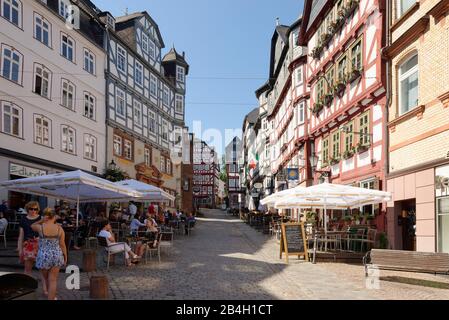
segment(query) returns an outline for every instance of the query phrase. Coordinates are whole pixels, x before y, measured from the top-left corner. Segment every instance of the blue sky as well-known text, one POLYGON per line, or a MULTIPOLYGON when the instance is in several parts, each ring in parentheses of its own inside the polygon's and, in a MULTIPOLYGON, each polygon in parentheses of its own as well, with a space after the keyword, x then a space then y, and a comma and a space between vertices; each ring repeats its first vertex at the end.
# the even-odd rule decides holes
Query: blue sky
MULTIPOLYGON (((268 76, 270 44, 277 16, 282 24, 291 24, 297 19, 303 8, 303 0, 161 0, 157 1, 141 0, 92 0, 102 10, 109 11, 115 16, 122 16, 127 8, 129 13, 147 11, 158 24, 166 46, 164 54, 174 45, 179 52, 185 51, 187 60, 190 65, 190 72, 187 79, 186 112, 186 125, 193 131, 193 121, 201 121, 203 139, 216 147, 220 154, 225 142, 225 129, 241 129, 244 116, 258 104, 254 91, 264 83, 268 76), (221 133, 222 141, 214 141, 203 134, 209 129, 216 129, 221 133)), ((197 135, 200 130, 194 130, 197 135)))

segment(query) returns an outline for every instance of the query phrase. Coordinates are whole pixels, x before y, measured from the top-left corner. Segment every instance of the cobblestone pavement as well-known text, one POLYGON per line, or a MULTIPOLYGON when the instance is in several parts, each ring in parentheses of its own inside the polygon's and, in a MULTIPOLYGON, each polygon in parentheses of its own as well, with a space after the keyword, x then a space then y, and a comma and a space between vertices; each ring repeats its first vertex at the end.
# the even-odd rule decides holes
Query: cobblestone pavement
MULTIPOLYGON (((107 272, 103 270, 95 273, 81 273, 81 289, 70 291, 65 288, 66 274, 61 273, 59 280, 58 298, 62 300, 69 299, 89 299, 89 277, 93 275, 106 274, 109 280, 111 299, 155 299, 159 300, 204 299, 220 300, 241 299, 257 300, 278 299, 436 299, 449 299, 449 290, 429 288, 382 281, 379 290, 366 290, 363 266, 329 263, 313 264, 291 258, 288 266, 284 261, 279 259, 279 245, 276 240, 255 230, 220 210, 204 210, 205 218, 200 218, 195 228, 190 236, 179 235, 175 237, 174 247, 170 253, 163 251, 161 264, 154 259, 148 263, 129 268, 120 265, 121 260, 107 272)), ((381 276, 396 275, 439 281, 449 282, 448 278, 424 275, 409 275, 405 273, 383 272, 381 276)), ((80 253, 76 252, 71 262, 75 264, 80 260, 80 253)))

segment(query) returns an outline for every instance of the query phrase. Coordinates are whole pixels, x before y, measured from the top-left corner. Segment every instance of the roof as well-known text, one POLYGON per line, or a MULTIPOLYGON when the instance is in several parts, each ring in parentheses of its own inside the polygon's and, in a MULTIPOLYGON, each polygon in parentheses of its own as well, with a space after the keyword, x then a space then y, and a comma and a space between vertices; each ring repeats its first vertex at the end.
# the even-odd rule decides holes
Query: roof
POLYGON ((245 123, 247 122, 250 124, 255 124, 257 121, 259 113, 259 107, 256 107, 249 113, 245 116, 243 123, 243 130, 244 132, 245 123))
POLYGON ((284 25, 278 25, 275 30, 281 38, 284 43, 288 43, 288 36, 289 28, 291 27, 284 25))
POLYGON ((327 0, 312 0, 311 9, 309 17, 308 26, 307 24, 306 32, 308 31, 311 26, 311 25, 318 16, 322 9, 323 9, 327 2, 327 0))
POLYGON ((163 57, 162 62, 168 62, 175 61, 182 65, 183 65, 188 68, 189 66, 185 59, 184 51, 182 55, 179 54, 174 47, 163 57))
POLYGON ((270 88, 269 84, 270 84, 268 80, 262 85, 262 86, 255 91, 257 99, 258 98, 265 92, 268 91, 269 87, 270 88))
POLYGON ((130 21, 141 17, 146 16, 154 26, 156 30, 162 48, 166 47, 165 46, 163 39, 158 26, 157 24, 148 13, 149 12, 144 11, 142 12, 138 12, 127 15, 126 16, 116 17, 116 26, 117 30, 120 25, 121 24, 125 24, 130 21))

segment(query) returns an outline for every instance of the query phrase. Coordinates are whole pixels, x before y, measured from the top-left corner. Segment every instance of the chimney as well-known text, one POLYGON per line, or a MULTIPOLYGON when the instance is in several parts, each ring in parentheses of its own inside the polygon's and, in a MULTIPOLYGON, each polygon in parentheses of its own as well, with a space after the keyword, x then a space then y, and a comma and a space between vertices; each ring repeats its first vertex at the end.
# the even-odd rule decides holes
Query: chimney
POLYGON ((185 58, 185 51, 182 52, 182 57, 185 58))
POLYGON ((280 20, 278 16, 276 19, 276 26, 279 26, 280 24, 280 20))

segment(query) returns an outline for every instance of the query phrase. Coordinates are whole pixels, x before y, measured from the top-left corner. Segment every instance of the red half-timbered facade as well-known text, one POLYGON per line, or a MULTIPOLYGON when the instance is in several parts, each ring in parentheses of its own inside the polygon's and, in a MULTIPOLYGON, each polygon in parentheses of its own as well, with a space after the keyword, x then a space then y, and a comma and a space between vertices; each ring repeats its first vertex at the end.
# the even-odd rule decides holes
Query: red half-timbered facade
MULTIPOLYGON (((383 189, 385 185, 385 157, 386 99, 382 57, 380 53, 384 45, 384 0, 306 0, 299 43, 308 46, 306 78, 307 85, 310 89, 310 102, 308 128, 312 151, 318 158, 318 171, 330 171, 329 182, 368 188, 383 189)), ((384 229, 385 216, 379 208, 371 206, 363 209, 364 213, 371 215, 379 229, 384 229)), ((324 172, 317 172, 313 178, 316 183, 321 178, 324 172)))

